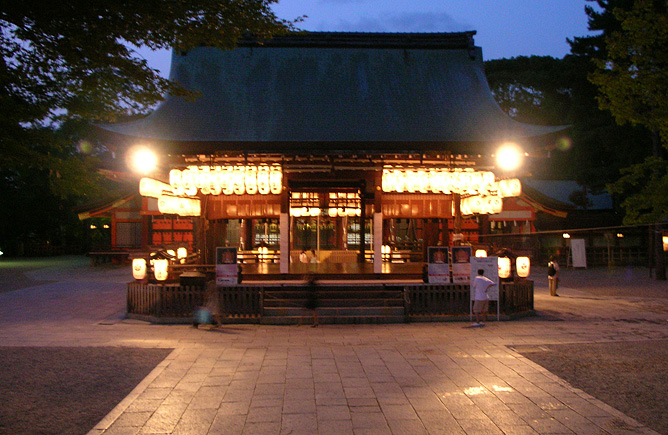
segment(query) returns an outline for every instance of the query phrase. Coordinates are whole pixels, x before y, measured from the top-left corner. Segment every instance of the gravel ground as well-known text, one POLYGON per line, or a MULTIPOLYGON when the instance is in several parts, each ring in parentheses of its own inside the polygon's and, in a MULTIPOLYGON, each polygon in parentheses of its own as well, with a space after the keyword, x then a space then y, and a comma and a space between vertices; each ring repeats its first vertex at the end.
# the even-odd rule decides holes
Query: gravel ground
POLYGON ((639 342, 580 344, 574 345, 552 345, 542 346, 535 351, 521 350, 522 354, 573 385, 660 433, 668 435, 668 397, 665 390, 668 385, 668 341, 644 341, 639 342))
POLYGON ((0 347, 0 403, 0 434, 16 435, 23 434, 66 434, 71 435, 86 434, 143 380, 171 351, 170 349, 146 349, 95 347, 62 348, 58 347, 0 347))

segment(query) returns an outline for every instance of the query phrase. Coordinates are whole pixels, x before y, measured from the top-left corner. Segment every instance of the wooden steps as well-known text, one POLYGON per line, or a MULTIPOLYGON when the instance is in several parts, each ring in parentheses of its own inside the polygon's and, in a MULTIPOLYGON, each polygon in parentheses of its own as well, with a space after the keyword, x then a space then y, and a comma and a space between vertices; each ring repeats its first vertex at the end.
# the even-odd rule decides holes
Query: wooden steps
MULTIPOLYGON (((403 286, 373 285, 368 285, 361 286, 331 285, 317 285, 318 314, 319 322, 323 324, 400 323, 405 321, 405 313, 403 291, 403 286)), ((262 324, 310 324, 313 319, 312 312, 304 307, 309 297, 309 288, 305 286, 289 286, 277 288, 266 289, 264 293, 264 303, 262 317, 262 324)))

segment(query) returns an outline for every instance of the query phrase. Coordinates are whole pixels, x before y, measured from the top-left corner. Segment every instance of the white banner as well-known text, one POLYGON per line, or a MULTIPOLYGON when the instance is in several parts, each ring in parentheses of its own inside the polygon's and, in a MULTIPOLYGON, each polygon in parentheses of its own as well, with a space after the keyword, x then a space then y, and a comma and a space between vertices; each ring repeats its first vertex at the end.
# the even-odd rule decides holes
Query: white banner
POLYGON ((586 254, 585 241, 584 239, 571 239, 571 247, 572 263, 573 267, 578 268, 587 268, 586 254))

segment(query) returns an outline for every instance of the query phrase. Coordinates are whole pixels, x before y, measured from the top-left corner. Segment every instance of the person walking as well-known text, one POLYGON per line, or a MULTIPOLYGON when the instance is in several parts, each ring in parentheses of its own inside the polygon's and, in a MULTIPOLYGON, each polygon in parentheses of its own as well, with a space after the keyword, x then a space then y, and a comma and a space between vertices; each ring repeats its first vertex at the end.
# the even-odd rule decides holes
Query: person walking
POLYGON ((487 319, 487 314, 489 306, 489 298, 488 291, 496 284, 492 280, 484 276, 484 269, 479 269, 471 285, 471 291, 473 295, 473 311, 476 321, 473 325, 475 327, 480 327, 484 326, 487 319), (483 321, 480 320, 482 316, 483 321))
POLYGON ((551 255, 548 265, 547 274, 548 272, 548 277, 549 291, 550 295, 555 297, 560 296, 557 294, 557 290, 559 283, 559 266, 557 261, 555 257, 551 255))
POLYGON ((318 293, 316 277, 312 274, 308 274, 305 279, 308 291, 307 298, 304 304, 304 308, 311 311, 313 318, 313 322, 312 327, 316 327, 319 325, 319 321, 317 312, 319 304, 318 297, 318 293))

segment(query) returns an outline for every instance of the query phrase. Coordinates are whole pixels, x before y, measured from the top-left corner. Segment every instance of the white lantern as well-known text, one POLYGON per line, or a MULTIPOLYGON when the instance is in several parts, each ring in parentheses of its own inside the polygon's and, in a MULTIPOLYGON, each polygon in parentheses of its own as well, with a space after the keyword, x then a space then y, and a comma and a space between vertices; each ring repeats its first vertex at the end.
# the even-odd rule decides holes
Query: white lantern
POLYGON ((146 276, 146 260, 142 258, 135 258, 132 262, 132 267, 133 277, 137 280, 143 280, 146 276))
POLYGON ((233 176, 233 188, 234 194, 239 195, 244 194, 246 190, 245 187, 245 168, 238 166, 234 167, 233 176))
POLYGON ((258 191, 260 194, 265 195, 270 193, 269 174, 269 168, 266 166, 260 166, 258 169, 257 179, 258 191))
POLYGON ((230 166, 225 166, 219 178, 222 192, 225 195, 232 195, 234 192, 234 168, 230 166))
POLYGON ((139 190, 141 196, 157 198, 161 196, 163 191, 171 192, 172 188, 169 184, 153 179, 144 177, 140 179, 139 190))
POLYGON ((475 251, 475 257, 487 257, 487 253, 486 251, 482 249, 479 249, 475 251))
POLYGON ((498 276, 501 278, 509 278, 511 275, 511 262, 509 258, 507 257, 499 257, 498 260, 498 276))
POLYGON ((499 196, 503 198, 508 197, 516 197, 521 195, 521 183, 519 179, 508 179, 504 180, 500 180, 498 183, 499 196))
POLYGON ((258 192, 258 186, 257 167, 253 166, 246 166, 245 171, 246 171, 245 176, 245 183, 246 193, 253 195, 258 192))
POLYGON ((167 259, 154 259, 153 262, 154 275, 157 281, 165 281, 168 276, 168 265, 169 263, 167 259))
POLYGON ((276 167, 272 167, 270 171, 269 178, 270 190, 272 194, 280 194, 282 190, 282 173, 280 168, 276 167))
POLYGON ((530 272, 530 259, 527 257, 523 256, 521 257, 517 257, 516 262, 516 267, 518 276, 524 278, 528 277, 530 272))

